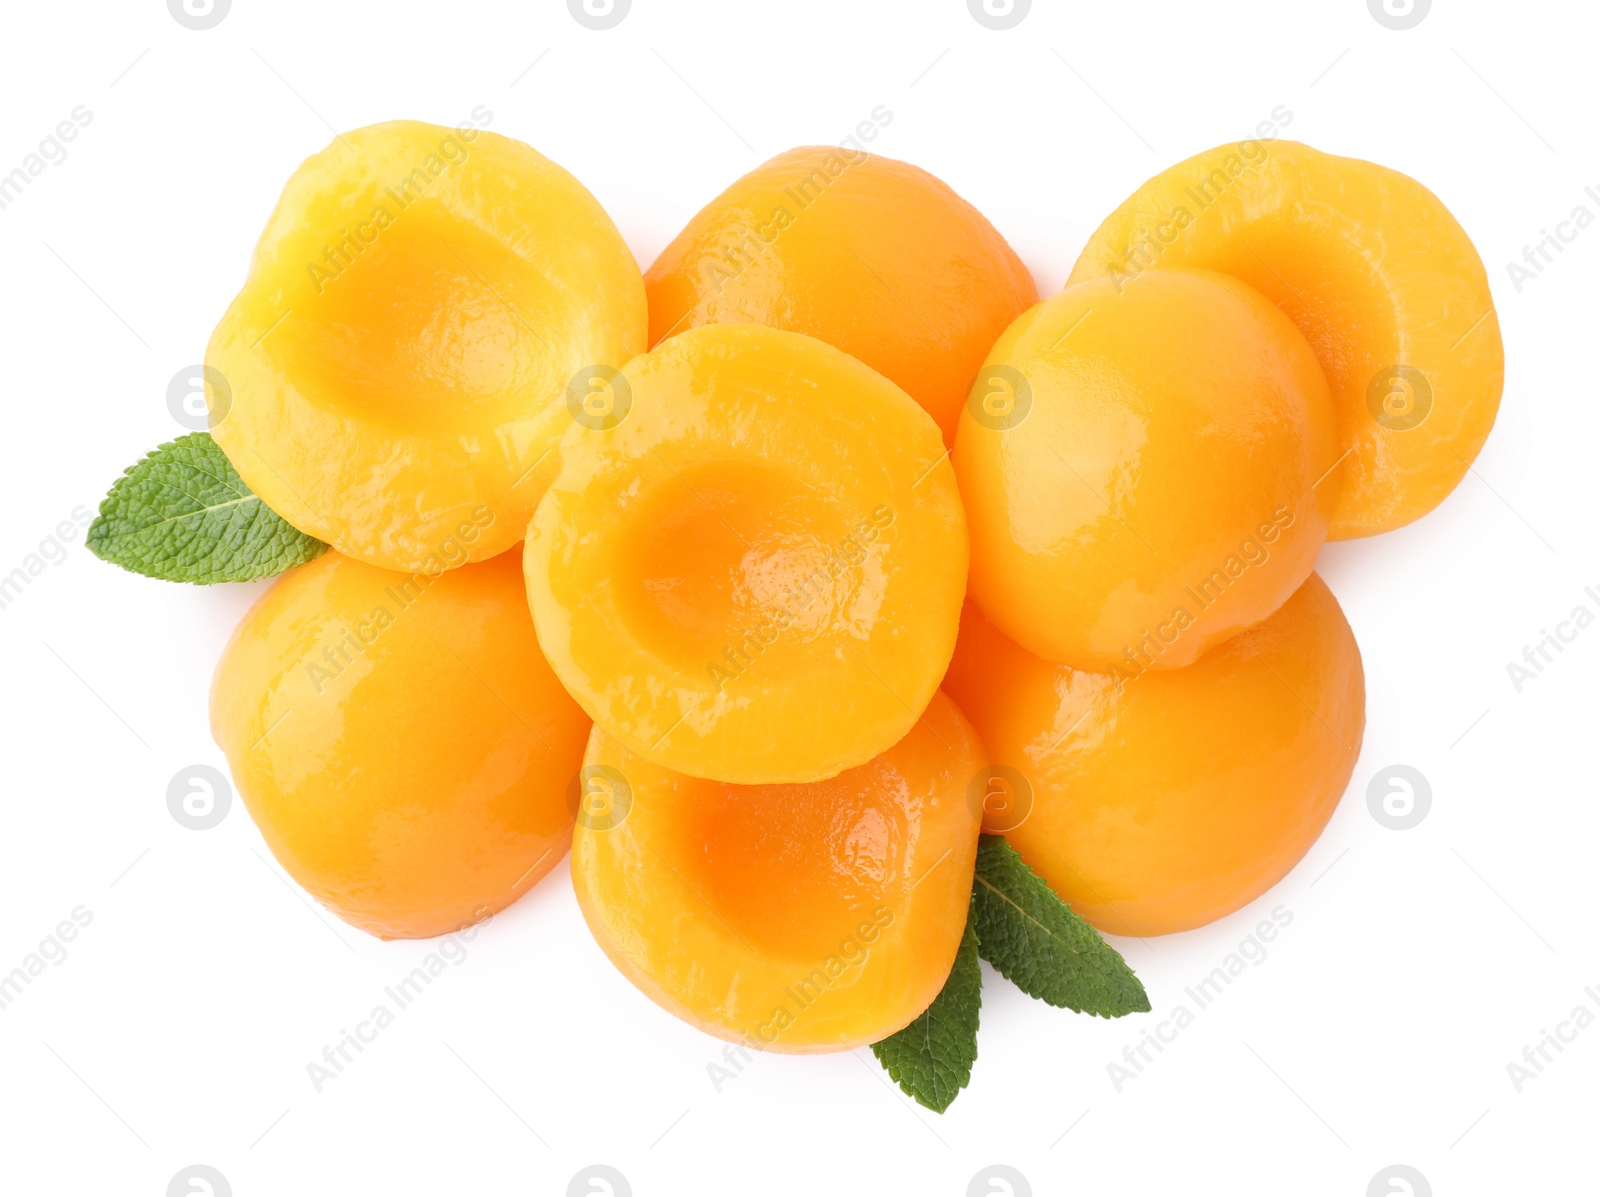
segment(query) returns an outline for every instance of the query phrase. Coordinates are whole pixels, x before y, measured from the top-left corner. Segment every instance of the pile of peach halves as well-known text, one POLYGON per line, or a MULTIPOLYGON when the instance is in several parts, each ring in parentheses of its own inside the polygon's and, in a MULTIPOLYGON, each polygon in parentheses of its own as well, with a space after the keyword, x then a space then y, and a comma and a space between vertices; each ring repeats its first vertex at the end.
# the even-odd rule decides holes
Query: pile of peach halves
POLYGON ((197 583, 283 575, 260 595, 223 653, 211 692, 211 726, 250 814, 286 872, 340 918, 382 938, 444 936, 506 908, 570 853, 573 891, 596 941, 622 974, 664 1009, 713 1035, 782 1052, 834 1051, 888 1041, 940 1001, 964 952, 990 949, 1023 975, 1029 953, 1067 979, 1103 933, 1148 937, 1195 928, 1249 905, 1285 876, 1320 833, 1351 777, 1365 722, 1362 660, 1343 612, 1313 568, 1322 543, 1401 528, 1445 500, 1484 444, 1500 402, 1504 355, 1484 269, 1466 233, 1435 196, 1405 174, 1283 140, 1243 141, 1196 155, 1145 182, 1096 229, 1063 289, 1041 301, 1032 274, 984 215, 924 169, 852 148, 801 147, 762 164, 703 207, 643 274, 609 215, 575 178, 522 142, 476 127, 393 122, 345 133, 292 174, 205 356, 206 424, 130 468, 108 496, 90 539, 97 554, 142 573, 197 583), (975 884, 1017 922, 972 928, 975 884))

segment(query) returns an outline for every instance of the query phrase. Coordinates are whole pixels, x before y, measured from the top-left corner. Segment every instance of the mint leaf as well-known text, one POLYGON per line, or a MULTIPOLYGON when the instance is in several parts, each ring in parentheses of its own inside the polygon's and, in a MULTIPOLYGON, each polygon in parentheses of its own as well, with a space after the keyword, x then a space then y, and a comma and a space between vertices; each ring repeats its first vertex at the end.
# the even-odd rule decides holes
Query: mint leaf
POLYGON ((1108 945, 1094 928, 1075 914, 1024 861, 1002 836, 983 835, 980 839, 974 883, 971 922, 977 931, 982 957, 1027 994, 1055 1006, 1109 1018, 1152 1009, 1146 991, 1118 952, 1108 945))
POLYGON ((102 559, 136 573, 163 580, 203 584, 248 580, 275 575, 319 556, 328 546, 289 525, 248 488, 209 433, 192 433, 161 446, 124 472, 104 499, 86 537, 87 547, 102 559))
POLYGON ((944 986, 926 1010, 904 1029, 871 1046, 874 1054, 902 1090, 926 1108, 943 1113, 969 1081, 976 1056, 982 979, 979 961, 979 943, 971 911, 957 955, 944 986))

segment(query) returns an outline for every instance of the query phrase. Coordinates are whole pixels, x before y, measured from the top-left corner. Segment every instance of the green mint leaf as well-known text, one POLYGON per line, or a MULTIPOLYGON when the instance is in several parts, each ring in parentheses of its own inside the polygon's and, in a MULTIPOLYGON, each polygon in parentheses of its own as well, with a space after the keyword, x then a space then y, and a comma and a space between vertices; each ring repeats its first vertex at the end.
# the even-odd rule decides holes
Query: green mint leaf
POLYGON ((872 1045, 874 1055, 903 1091, 925 1107, 942 1114, 968 1083, 976 1056, 982 979, 979 961, 979 942, 971 912, 953 965, 945 984, 928 1008, 904 1029, 872 1045))
POLYGON ((1026 993, 1055 1006, 1109 1018, 1152 1009, 1146 991, 1120 954, 1104 941, 1096 930, 1072 911, 1028 865, 1002 836, 981 836, 974 885, 971 921, 976 928, 983 958, 1026 993))
POLYGON ((139 574, 168 581, 204 584, 269 577, 319 556, 328 546, 289 525, 250 490, 208 433, 192 433, 163 445, 126 470, 107 494, 87 535, 87 547, 101 559, 139 574))

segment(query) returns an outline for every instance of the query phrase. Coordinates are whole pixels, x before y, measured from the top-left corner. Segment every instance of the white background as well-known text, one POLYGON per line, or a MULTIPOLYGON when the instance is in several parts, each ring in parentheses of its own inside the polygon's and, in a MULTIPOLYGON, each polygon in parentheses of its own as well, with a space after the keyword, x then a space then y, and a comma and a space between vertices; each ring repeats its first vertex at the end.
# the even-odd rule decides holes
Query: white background
POLYGON ((1350 793, 1299 869, 1255 906, 1197 933, 1118 945, 1148 986, 1157 1014, 1107 1023, 1032 1003, 987 969, 979 1060, 969 1089, 942 1118, 900 1096, 866 1051, 820 1058, 759 1057, 718 1093, 706 1071, 723 1046, 663 1014, 617 975, 587 936, 563 866, 493 924, 338 1080, 315 1093, 305 1069, 430 947, 381 943, 338 922, 285 881, 241 806, 205 833, 181 828, 165 807, 168 779, 195 762, 226 767, 206 730, 206 692, 219 648, 260 585, 188 588, 141 579, 97 561, 75 540, 0 616, 6 784, 0 833, 0 974, 19 964, 77 906, 94 920, 0 1017, 0 1191, 160 1196, 184 1165, 211 1164, 238 1195, 560 1193, 586 1164, 620 1168, 635 1194, 959 1194, 990 1163, 1018 1168, 1036 1193, 1362 1194, 1386 1165, 1408 1163, 1440 1194, 1595 1192, 1600 1027, 1589 1027, 1519 1094, 1506 1066, 1600 987, 1596 912, 1596 626, 1518 694, 1506 665, 1600 586, 1595 520, 1597 227, 1518 293, 1506 265, 1580 203, 1600 217, 1592 5, 1444 0, 1413 30, 1385 29, 1359 0, 1036 4, 1013 31, 984 29, 960 0, 796 0, 791 4, 641 0, 614 30, 584 29, 559 0, 354 3, 242 0, 209 32, 182 28, 159 0, 6 4, 0 39, 0 174, 10 170, 79 104, 94 120, 0 217, 0 319, 6 363, 0 486, 0 573, 8 572, 149 448, 180 433, 164 405, 169 378, 198 360, 285 177, 338 130, 401 116, 454 124, 485 104, 494 130, 532 142, 595 190, 646 265, 692 212, 735 177, 790 145, 840 140, 879 104, 894 115, 873 148, 933 170, 986 212, 1053 292, 1097 221, 1147 176, 1197 150, 1246 136, 1280 104, 1294 113, 1286 135, 1413 173, 1445 199, 1481 248, 1500 307, 1508 370, 1501 418, 1474 472, 1440 510, 1398 534, 1325 549, 1320 568, 1347 610, 1366 657, 1370 723, 1350 793), (1271 948, 1121 1093, 1106 1068, 1281 903, 1294 920, 1271 948), (1368 782, 1393 763, 1414 765, 1432 783, 1432 810, 1415 830, 1387 831, 1367 810, 1368 782))

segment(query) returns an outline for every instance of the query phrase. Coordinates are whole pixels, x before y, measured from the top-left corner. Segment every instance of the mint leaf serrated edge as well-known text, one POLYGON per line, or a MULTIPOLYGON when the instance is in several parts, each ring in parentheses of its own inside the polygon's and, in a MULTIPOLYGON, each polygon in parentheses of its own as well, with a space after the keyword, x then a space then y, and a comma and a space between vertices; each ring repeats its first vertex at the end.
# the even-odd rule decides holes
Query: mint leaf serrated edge
POLYGON ((319 556, 329 546, 293 527, 251 491, 209 434, 198 431, 164 444, 127 469, 108 492, 86 537, 87 548, 100 558, 135 573, 161 580, 199 584, 250 580, 272 576, 319 556))
POLYGON ((1070 909, 1002 836, 981 836, 974 880, 971 921, 976 925, 981 955, 999 972, 1026 993, 1053 1006, 1110 1018, 1152 1009, 1142 984, 1120 954, 1102 939, 1099 932, 1070 909))
POLYGON ((943 1114, 969 1082, 976 1056, 982 980, 979 962, 979 942, 971 911, 952 967, 942 989, 925 1011, 905 1028, 871 1046, 875 1057, 906 1094, 928 1109, 943 1114))

